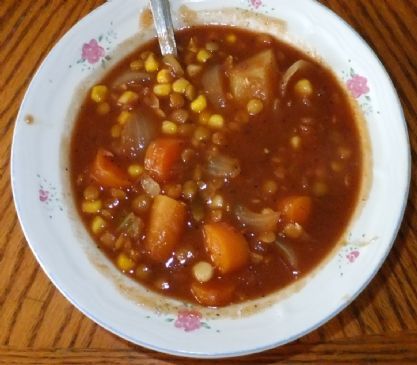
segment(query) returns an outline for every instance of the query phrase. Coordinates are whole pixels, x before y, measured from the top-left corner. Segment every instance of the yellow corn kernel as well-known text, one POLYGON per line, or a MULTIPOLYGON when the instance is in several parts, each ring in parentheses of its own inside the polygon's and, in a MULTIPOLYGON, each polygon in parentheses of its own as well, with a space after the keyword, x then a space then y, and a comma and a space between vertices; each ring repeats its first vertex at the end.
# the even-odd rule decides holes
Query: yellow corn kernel
POLYGON ((118 103, 123 104, 130 104, 138 100, 139 96, 138 94, 132 91, 128 90, 124 92, 123 93, 120 97, 119 96, 118 103))
POLYGON ((147 57, 145 61, 145 70, 148 72, 156 72, 159 68, 159 63, 152 52, 147 57))
POLYGON ((143 166, 142 166, 138 164, 133 164, 128 167, 128 173, 130 176, 135 178, 141 175, 144 170, 143 166))
POLYGON ((237 39, 236 35, 232 33, 228 34, 226 37, 226 41, 229 43, 235 43, 237 39))
POLYGON ((135 60, 130 63, 130 69, 133 71, 138 71, 142 70, 144 66, 144 62, 141 60, 135 60))
POLYGON ((100 210, 102 206, 102 202, 99 200, 93 200, 91 201, 83 201, 82 204, 82 212, 91 214, 94 213, 98 213, 100 210))
POLYGON ((111 108, 110 105, 106 102, 102 102, 97 105, 96 112, 100 115, 105 115, 109 113, 111 108))
POLYGON ((178 127, 174 122, 166 120, 162 122, 162 131, 164 134, 173 135, 177 133, 178 129, 178 127))
POLYGON ((164 84, 158 84, 153 87, 153 91, 155 95, 162 97, 167 96, 170 94, 171 90, 171 84, 167 83, 162 83, 164 84))
POLYGON ((218 114, 214 114, 212 115, 211 115, 208 121, 208 126, 212 128, 219 129, 223 128, 224 126, 224 119, 222 115, 218 114))
POLYGON ((85 200, 90 201, 96 200, 99 198, 100 192, 98 188, 96 186, 92 185, 88 185, 84 190, 83 192, 83 196, 85 200))
POLYGON ((257 99, 250 99, 247 105, 247 110, 250 115, 255 115, 259 113, 263 110, 263 103, 261 100, 257 99))
POLYGON ((172 85, 172 87, 173 91, 179 93, 184 94, 186 90, 188 85, 190 85, 190 82, 184 78, 178 78, 172 85))
POLYGON ((91 231, 96 235, 102 232, 105 227, 106 227, 107 223, 101 216, 95 216, 92 221, 91 224, 91 231))
POLYGON ((192 101, 196 96, 196 91, 195 87, 191 84, 189 84, 186 89, 184 94, 187 100, 192 101))
POLYGON ((91 91, 91 99, 97 103, 100 103, 105 101, 107 97, 108 93, 108 88, 104 85, 97 85, 93 87, 91 91))
POLYGON ((300 96, 305 97, 310 97, 313 92, 313 86, 309 80, 305 79, 301 79, 296 83, 294 87, 294 91, 300 96))
POLYGON ((111 137, 116 138, 120 137, 121 133, 121 126, 120 124, 117 124, 113 125, 110 131, 110 133, 111 137))
POLYGON ((205 110, 199 114, 198 121, 199 123, 204 125, 208 124, 209 120, 211 116, 211 113, 209 111, 205 110))
POLYGON ((204 49, 200 49, 197 54, 196 57, 197 61, 199 61, 201 63, 206 63, 212 56, 212 55, 208 50, 204 49))
POLYGON ((206 97, 203 95, 199 95, 198 97, 191 102, 190 106, 191 110, 197 113, 199 113, 206 109, 207 105, 206 97))
POLYGON ((157 82, 161 84, 173 82, 173 78, 169 70, 167 69, 163 69, 157 72, 157 82))
POLYGON ((133 268, 135 264, 133 260, 125 254, 121 252, 117 258, 117 265, 121 271, 129 271, 133 268))
POLYGON ((131 112, 127 111, 122 111, 119 115, 117 119, 118 123, 121 123, 119 124, 123 125, 128 121, 132 114, 131 112))

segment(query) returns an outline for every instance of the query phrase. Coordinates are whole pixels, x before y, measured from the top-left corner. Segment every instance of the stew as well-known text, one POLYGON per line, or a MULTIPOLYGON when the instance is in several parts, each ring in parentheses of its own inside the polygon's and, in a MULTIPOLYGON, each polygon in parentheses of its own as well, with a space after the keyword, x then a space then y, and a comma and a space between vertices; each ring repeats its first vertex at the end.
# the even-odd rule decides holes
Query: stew
POLYGON ((362 175, 362 147, 354 112, 342 86, 328 69, 306 54, 267 35, 223 26, 200 26, 177 31, 178 56, 161 56, 156 39, 149 42, 121 62, 90 90, 80 110, 73 133, 71 149, 71 175, 75 199, 82 220, 96 243, 122 272, 149 288, 169 296, 207 306, 221 306, 264 296, 296 281, 316 267, 337 243, 346 229, 358 199, 362 175))

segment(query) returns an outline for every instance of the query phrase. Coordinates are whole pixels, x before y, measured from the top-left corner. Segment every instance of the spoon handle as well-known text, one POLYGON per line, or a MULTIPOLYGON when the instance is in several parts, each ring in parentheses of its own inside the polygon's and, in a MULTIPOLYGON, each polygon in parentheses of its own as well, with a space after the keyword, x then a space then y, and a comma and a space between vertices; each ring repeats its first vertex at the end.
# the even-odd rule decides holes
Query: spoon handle
POLYGON ((151 9, 153 16, 162 55, 166 55, 171 54, 176 56, 177 54, 176 42, 175 42, 173 26, 171 15, 169 0, 150 0, 151 9))

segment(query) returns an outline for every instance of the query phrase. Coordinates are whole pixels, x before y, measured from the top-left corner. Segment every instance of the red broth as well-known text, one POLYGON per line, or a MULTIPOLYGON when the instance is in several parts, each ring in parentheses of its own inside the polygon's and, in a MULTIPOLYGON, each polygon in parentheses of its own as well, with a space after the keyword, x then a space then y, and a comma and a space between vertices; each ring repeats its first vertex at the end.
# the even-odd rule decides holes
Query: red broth
POLYGON ((269 36, 240 29, 217 26, 190 27, 177 33, 178 58, 162 58, 156 40, 147 43, 121 62, 93 87, 82 105, 76 123, 71 146, 71 175, 75 201, 84 224, 96 243, 122 272, 149 288, 169 296, 208 306, 221 306, 264 296, 297 281, 316 267, 335 246, 345 231, 358 201, 363 169, 362 147, 354 112, 345 93, 331 72, 307 55, 269 36))

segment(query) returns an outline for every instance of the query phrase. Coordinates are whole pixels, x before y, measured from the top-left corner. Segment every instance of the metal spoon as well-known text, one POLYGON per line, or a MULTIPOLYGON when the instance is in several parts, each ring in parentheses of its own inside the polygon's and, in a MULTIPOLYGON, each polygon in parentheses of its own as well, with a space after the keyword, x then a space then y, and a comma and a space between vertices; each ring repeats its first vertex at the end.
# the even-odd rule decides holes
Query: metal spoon
POLYGON ((175 40, 173 27, 170 8, 169 0, 150 0, 151 11, 153 15, 154 23, 157 33, 160 47, 162 55, 177 55, 177 49, 175 40))

